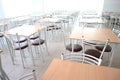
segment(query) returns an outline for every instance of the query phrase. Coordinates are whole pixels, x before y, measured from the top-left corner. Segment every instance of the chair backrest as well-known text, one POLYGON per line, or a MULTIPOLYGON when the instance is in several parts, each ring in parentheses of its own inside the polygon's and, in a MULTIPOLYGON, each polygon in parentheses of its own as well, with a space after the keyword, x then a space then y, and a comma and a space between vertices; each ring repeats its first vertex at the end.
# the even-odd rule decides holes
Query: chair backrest
POLYGON ((90 42, 87 42, 84 38, 82 42, 83 46, 83 53, 85 53, 85 45, 91 46, 102 45, 104 46, 102 51, 101 52, 99 59, 102 59, 102 57, 109 42, 109 39, 106 40, 103 44, 99 44, 88 41, 90 42))
POLYGON ((15 60, 14 57, 15 57, 14 54, 15 54, 15 50, 19 50, 20 51, 21 57, 22 58, 22 63, 24 68, 26 68, 24 67, 24 62, 23 62, 22 54, 24 53, 21 50, 25 49, 26 47, 28 47, 28 42, 26 41, 21 43, 21 44, 19 40, 18 34, 17 36, 4 35, 5 36, 5 40, 6 40, 7 46, 9 52, 9 50, 10 55, 13 64, 15 64, 15 60), (13 41, 13 38, 16 38, 18 41, 17 43, 13 41), (16 37, 17 37, 17 38, 16 37))
POLYGON ((63 54, 62 52, 61 59, 64 60, 69 60, 79 62, 90 64, 95 65, 100 65, 102 60, 103 59, 99 59, 93 56, 86 54, 82 53, 78 53, 68 54, 63 54))
MULTIPOLYGON (((7 35, 3 34, 5 38, 8 48, 9 49, 14 48, 11 46, 13 45, 12 42, 7 35)), ((10 51, 11 50, 9 50, 9 51, 10 51)))
POLYGON ((31 73, 27 74, 26 74, 22 76, 18 79, 16 80, 37 80, 36 77, 35 71, 34 69, 31 73))

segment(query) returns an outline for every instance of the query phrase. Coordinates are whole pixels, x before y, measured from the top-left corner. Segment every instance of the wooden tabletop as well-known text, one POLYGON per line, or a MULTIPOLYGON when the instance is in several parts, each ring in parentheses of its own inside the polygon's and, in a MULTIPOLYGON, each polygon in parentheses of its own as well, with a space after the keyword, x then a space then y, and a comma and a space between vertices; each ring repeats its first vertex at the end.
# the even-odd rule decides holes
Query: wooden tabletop
POLYGON ((1 22, 0 21, 0 26, 7 26, 7 23, 1 22))
POLYGON ((44 18, 37 21, 38 22, 55 22, 53 23, 57 22, 60 22, 61 18, 44 18))
POLYGON ((89 18, 85 19, 81 19, 80 22, 83 23, 91 23, 98 24, 102 24, 107 23, 103 20, 98 18, 89 18))
POLYGON ((120 39, 113 33, 111 29, 105 28, 93 28, 83 27, 85 28, 79 27, 75 27, 73 31, 70 36, 70 38, 75 39, 81 39, 83 35, 85 39, 88 40, 93 40, 103 42, 107 40, 108 38, 109 40, 109 42, 114 43, 120 43, 120 39))
POLYGON ((67 61, 58 59, 54 59, 49 66, 42 78, 42 80, 119 80, 120 78, 120 69, 118 69, 106 67, 94 65, 86 64, 75 62, 67 61))
POLYGON ((44 26, 40 26, 30 25, 25 25, 17 27, 16 27, 7 31, 5 31, 5 35, 6 34, 10 35, 8 34, 12 35, 16 35, 17 32, 19 34, 17 35, 24 36, 30 36, 35 33, 39 30, 41 30, 45 28, 44 26))

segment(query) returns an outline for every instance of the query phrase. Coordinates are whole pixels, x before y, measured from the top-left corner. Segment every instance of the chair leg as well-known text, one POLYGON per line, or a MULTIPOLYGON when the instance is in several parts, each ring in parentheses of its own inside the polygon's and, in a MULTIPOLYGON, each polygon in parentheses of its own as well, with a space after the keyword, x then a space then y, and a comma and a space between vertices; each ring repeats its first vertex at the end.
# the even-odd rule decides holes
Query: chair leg
POLYGON ((4 70, 0 71, 2 72, 3 80, 10 80, 6 73, 5 74, 4 70))
POLYGON ((8 48, 9 50, 10 55, 13 65, 15 65, 15 58, 14 60, 15 55, 15 51, 12 49, 8 48))
POLYGON ((42 50, 41 47, 42 46, 39 46, 40 52, 43 62, 44 62, 44 59, 43 54, 41 50, 42 50))
POLYGON ((20 52, 22 62, 23 68, 25 68, 24 61, 24 57, 23 59, 24 55, 23 57, 23 51, 21 49, 20 52))
POLYGON ((46 41, 45 40, 45 44, 46 50, 48 54, 49 55, 50 55, 48 49, 46 41))
POLYGON ((2 49, 3 48, 5 48, 5 45, 4 40, 1 39, 0 41, 2 49))
POLYGON ((38 47, 34 46, 35 53, 38 54, 40 53, 38 52, 37 52, 38 50, 39 52, 38 47))
POLYGON ((28 36, 27 38, 29 46, 29 50, 32 58, 32 62, 35 67, 35 64, 33 54, 31 46, 30 42, 31 44, 30 39, 28 36))

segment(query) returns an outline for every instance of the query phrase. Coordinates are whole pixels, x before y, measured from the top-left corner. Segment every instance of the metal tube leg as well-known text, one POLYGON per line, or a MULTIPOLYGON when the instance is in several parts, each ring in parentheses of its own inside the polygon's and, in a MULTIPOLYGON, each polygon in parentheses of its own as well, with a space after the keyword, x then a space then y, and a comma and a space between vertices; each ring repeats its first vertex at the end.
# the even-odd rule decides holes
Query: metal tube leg
POLYGON ((34 58, 32 52, 32 50, 29 37, 27 37, 30 50, 30 52, 32 59, 33 65, 35 66, 34 58))
POLYGON ((115 45, 118 46, 117 44, 114 44, 113 47, 112 53, 110 58, 109 65, 107 66, 112 66, 112 64, 113 58, 116 52, 115 52, 117 48, 116 49, 115 45), (114 51, 113 52, 113 50, 114 50, 114 51))

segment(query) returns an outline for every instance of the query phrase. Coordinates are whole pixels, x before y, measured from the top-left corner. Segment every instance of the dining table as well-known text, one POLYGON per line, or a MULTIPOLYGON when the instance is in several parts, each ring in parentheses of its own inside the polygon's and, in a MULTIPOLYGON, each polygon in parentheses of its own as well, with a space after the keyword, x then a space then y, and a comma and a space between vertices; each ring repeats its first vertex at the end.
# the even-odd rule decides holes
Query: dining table
POLYGON ((113 57, 114 56, 116 52, 114 51, 117 49, 116 46, 118 44, 120 44, 120 40, 111 29, 107 28, 94 28, 86 27, 82 27, 78 26, 80 27, 75 27, 69 37, 69 38, 74 39, 82 39, 82 36, 84 36, 84 39, 87 40, 93 41, 104 42, 109 39, 109 43, 113 43, 114 45, 112 54, 110 58, 110 61, 109 66, 111 66, 112 65, 113 57))
POLYGON ((93 24, 91 23, 96 24, 102 24, 107 23, 105 21, 100 18, 84 18, 79 21, 82 23, 90 23, 93 24))
POLYGON ((20 36, 28 36, 28 37, 32 35, 38 31, 38 30, 42 30, 45 29, 45 26, 31 25, 25 25, 27 24, 20 26, 10 29, 6 31, 5 30, 5 34, 10 35, 16 35, 16 33, 20 36))
POLYGON ((80 21, 79 22, 83 24, 85 26, 88 24, 97 24, 98 26, 98 28, 102 26, 102 25, 107 23, 107 21, 102 19, 103 18, 93 17, 95 18, 89 17, 88 18, 84 18, 80 19, 80 21))
POLYGON ((120 69, 112 68, 110 67, 100 66, 88 64, 77 62, 65 60, 57 59, 53 59, 49 66, 48 65, 48 69, 45 71, 44 75, 43 75, 41 80, 119 80, 120 78, 120 69))
POLYGON ((65 22, 67 22, 66 19, 55 17, 46 17, 44 18, 43 18, 36 20, 36 23, 40 24, 38 25, 42 25, 46 26, 46 29, 48 33, 46 34, 51 36, 53 37, 51 38, 57 37, 55 36, 61 32, 63 31, 61 30, 65 28, 65 22), (64 22, 64 27, 63 25, 64 22), (50 33, 49 34, 49 32, 50 32, 50 33), (52 35, 50 35, 50 34, 51 34, 52 35))
POLYGON ((52 18, 43 18, 36 21, 39 22, 48 22, 55 23, 60 22, 62 18, 54 18, 50 17, 52 18))

